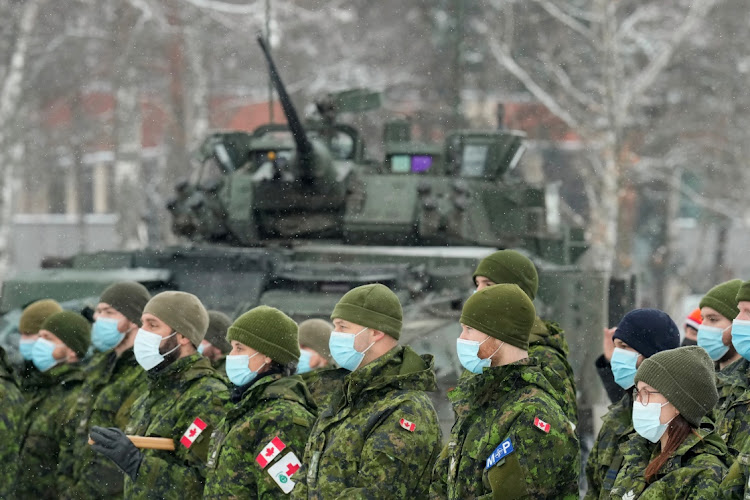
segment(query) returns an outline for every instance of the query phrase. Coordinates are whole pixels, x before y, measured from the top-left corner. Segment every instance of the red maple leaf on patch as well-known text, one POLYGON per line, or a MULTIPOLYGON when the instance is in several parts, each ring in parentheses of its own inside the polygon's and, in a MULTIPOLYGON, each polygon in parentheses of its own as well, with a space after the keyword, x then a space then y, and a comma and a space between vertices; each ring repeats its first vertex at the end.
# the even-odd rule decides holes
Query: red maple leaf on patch
POLYGON ((266 449, 266 456, 271 456, 275 452, 275 448, 274 447, 270 447, 266 449))
POLYGON ((196 435, 197 429, 193 428, 189 431, 189 437, 194 437, 196 435))

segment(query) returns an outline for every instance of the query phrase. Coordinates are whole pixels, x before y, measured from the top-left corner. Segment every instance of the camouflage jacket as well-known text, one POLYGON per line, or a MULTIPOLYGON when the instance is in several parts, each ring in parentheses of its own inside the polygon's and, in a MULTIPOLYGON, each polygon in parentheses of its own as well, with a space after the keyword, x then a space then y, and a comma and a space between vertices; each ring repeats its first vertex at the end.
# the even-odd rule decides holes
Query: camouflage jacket
POLYGON ((230 385, 226 372, 226 357, 224 356, 218 360, 210 362, 212 366, 215 370, 224 380, 226 385, 230 385))
POLYGON ((132 348, 118 356, 112 351, 96 354, 85 369, 85 380, 79 392, 76 407, 71 409, 77 416, 78 420, 72 436, 65 441, 70 444, 61 449, 58 467, 58 486, 60 498, 71 499, 118 498, 122 496, 124 480, 123 474, 115 464, 101 454, 93 452, 87 442, 90 428, 94 426, 124 428, 128 421, 117 421, 116 416, 120 408, 133 391, 144 386, 146 382, 146 373, 136 361, 132 348))
POLYGON ((620 401, 609 406, 609 412, 602 417, 603 423, 593 447, 589 455, 586 467, 586 472, 588 487, 585 499, 589 500, 609 498, 609 493, 614 483, 622 459, 619 453, 619 446, 626 442, 634 432, 632 421, 632 410, 633 404, 631 391, 627 391, 620 401), (614 468, 610 468, 614 464, 614 468))
POLYGON ((750 500, 750 453, 739 453, 729 469, 729 471, 722 481, 720 488, 723 494, 721 498, 728 500, 750 500))
POLYGON ((179 359, 162 369, 158 367, 147 372, 148 382, 144 393, 133 403, 129 422, 125 429, 125 434, 134 435, 172 438, 175 443, 175 451, 151 450, 142 450, 144 455, 135 481, 125 477, 124 498, 192 499, 201 497, 204 485, 206 461, 211 432, 224 416, 229 394, 227 388, 210 364, 209 360, 196 354, 179 359), (189 448, 182 444, 181 439, 197 417, 207 425, 189 448))
POLYGON ((317 411, 314 403, 301 378, 297 376, 284 377, 277 373, 262 378, 245 390, 236 406, 230 409, 211 437, 204 498, 216 499, 235 498, 269 499, 280 497, 283 493, 269 472, 292 452, 298 459, 302 457, 309 433, 315 421, 317 411), (283 451, 274 456, 274 442, 278 438, 283 444, 283 451), (262 464, 255 459, 259 456, 264 457, 262 464))
POLYGON ((430 399, 425 391, 435 391, 436 385, 432 355, 419 356, 409 346, 399 346, 379 358, 347 375, 344 380, 343 390, 321 414, 312 431, 306 447, 302 468, 293 479, 301 483, 292 491, 292 498, 331 499, 365 498, 369 499, 426 498, 431 470, 440 449, 441 433, 436 412, 430 399))
POLYGON ((342 368, 322 368, 302 374, 301 376, 321 412, 330 406, 331 401, 335 396, 343 390, 344 379, 350 372, 342 368))
POLYGON ((557 399, 567 417, 574 425, 578 425, 577 404, 577 396, 574 372, 567 358, 568 354, 568 346, 562 329, 555 323, 544 321, 537 317, 533 326, 529 339, 528 355, 539 360, 542 367, 551 371, 551 375, 546 375, 552 387, 559 395, 557 399))
POLYGON ((743 358, 717 373, 717 387, 720 397, 713 413, 713 419, 717 424, 717 433, 724 440, 732 456, 737 456, 742 450, 747 449, 750 442, 750 379, 750 361, 743 358))
POLYGON ((578 498, 578 482, 580 467, 580 448, 573 427, 551 395, 553 390, 534 358, 528 358, 505 366, 485 369, 482 374, 464 378, 456 389, 449 393, 456 415, 449 442, 442 451, 433 471, 430 499, 492 498, 578 498))
POLYGON ((690 499, 695 500, 714 500, 721 496, 720 484, 726 472, 727 448, 711 426, 697 429, 700 437, 691 433, 660 470, 650 484, 646 483, 644 472, 648 464, 659 454, 661 447, 659 443, 653 444, 637 434, 633 434, 629 440, 620 446, 621 453, 624 458, 618 472, 609 498, 627 500, 635 499, 648 500, 690 499))
POLYGON ((33 393, 28 395, 25 411, 25 419, 26 429, 19 461, 20 474, 16 494, 16 498, 32 498, 37 499, 58 498, 56 470, 60 449, 71 444, 66 442, 77 422, 70 410, 74 405, 84 378, 82 367, 78 364, 60 364, 53 367, 36 379, 37 385, 33 393))
POLYGON ((13 498, 13 485, 14 485, 18 468, 18 461, 20 450, 20 445, 23 437, 24 407, 24 399, 19 389, 15 378, 6 357, 4 349, 0 346, 0 434, 2 438, 0 442, 0 498, 13 498))

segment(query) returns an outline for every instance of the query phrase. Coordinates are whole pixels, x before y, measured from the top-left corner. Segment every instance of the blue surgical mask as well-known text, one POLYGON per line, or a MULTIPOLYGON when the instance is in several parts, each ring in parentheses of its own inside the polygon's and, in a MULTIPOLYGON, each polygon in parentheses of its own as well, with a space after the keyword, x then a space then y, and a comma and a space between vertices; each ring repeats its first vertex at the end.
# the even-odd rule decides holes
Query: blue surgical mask
POLYGON ((645 405, 637 401, 633 401, 632 421, 635 431, 641 436, 653 443, 658 442, 667 429, 669 422, 661 425, 660 420, 661 408, 669 403, 660 404, 658 403, 650 403, 645 405))
POLYGON ((197 348, 198 353, 202 355, 203 355, 205 347, 205 344, 201 343, 197 348))
POLYGON ((53 357, 53 351, 60 345, 43 338, 38 338, 35 342, 32 351, 32 361, 35 367, 41 372, 45 372, 63 360, 58 360, 53 357))
POLYGON ((364 327, 359 333, 353 335, 348 333, 333 331, 329 339, 329 346, 331 354, 334 359, 339 366, 353 372, 358 368, 365 356, 365 354, 374 344, 373 342, 365 351, 360 352, 355 349, 354 345, 356 337, 368 329, 368 327, 364 327))
POLYGON ((300 350, 300 355, 297 367, 297 374, 303 374, 312 371, 311 362, 312 356, 310 352, 303 349, 300 350))
POLYGON ((697 340, 698 345, 706 350, 708 354, 713 361, 719 361, 729 350, 729 346, 723 344, 722 337, 723 332, 722 328, 700 325, 698 329, 697 340))
POLYGON ((33 347, 37 339, 30 339, 20 338, 19 343, 19 350, 21 355, 24 360, 28 361, 32 361, 32 355, 33 347))
POLYGON ((250 369, 248 364, 251 358, 261 353, 257 352, 251 356, 245 355, 230 355, 226 356, 226 361, 225 370, 230 381, 236 386, 243 386, 251 382, 257 376, 258 372, 250 369))
POLYGON ((139 329, 134 342, 134 354, 137 361, 144 370, 149 371, 164 361, 165 356, 178 349, 179 345, 162 355, 159 350, 161 342, 175 335, 176 331, 166 337, 141 329, 139 329))
POLYGON ((485 359, 478 358, 478 352, 482 344, 491 338, 488 336, 484 341, 480 342, 458 338, 456 345, 457 353, 459 360, 463 367, 472 373, 477 374, 481 374, 483 369, 491 366, 491 359, 494 354, 497 353, 504 343, 501 343, 497 350, 492 355, 485 359))
POLYGON ((618 385, 624 389, 629 389, 635 385, 634 377, 637 371, 637 362, 639 353, 620 348, 615 348, 610 362, 615 381, 618 385))
POLYGON ((750 321, 734 319, 732 326, 732 344, 737 352, 745 359, 750 359, 750 321))
POLYGON ((119 332, 117 327, 118 323, 118 320, 109 318, 98 318, 94 323, 91 332, 91 342, 97 350, 102 352, 107 351, 117 346, 124 338, 126 334, 119 332))

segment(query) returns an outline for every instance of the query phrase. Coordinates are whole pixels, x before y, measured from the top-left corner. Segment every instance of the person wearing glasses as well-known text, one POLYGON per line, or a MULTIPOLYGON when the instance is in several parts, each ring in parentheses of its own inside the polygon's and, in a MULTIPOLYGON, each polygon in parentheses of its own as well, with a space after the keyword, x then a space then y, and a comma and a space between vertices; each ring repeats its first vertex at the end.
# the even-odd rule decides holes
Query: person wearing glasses
POLYGON ((726 462, 732 461, 722 440, 716 433, 713 423, 704 417, 712 411, 718 400, 713 363, 706 351, 696 345, 660 352, 643 361, 636 374, 632 418, 636 434, 619 447, 622 459, 612 465, 611 470, 615 478, 608 498, 633 500, 638 499, 715 499, 722 495, 721 482, 727 471, 726 462))
POLYGON ((585 499, 607 498, 613 483, 612 465, 622 458, 619 454, 619 446, 627 440, 633 432, 632 416, 633 400, 631 395, 636 371, 643 361, 659 352, 679 347, 680 337, 678 328, 672 319, 665 312, 654 309, 636 309, 626 314, 617 327, 613 336, 615 347, 610 361, 615 382, 626 392, 619 401, 609 407, 609 411, 603 418, 602 426, 587 461, 586 470, 588 488, 585 499))

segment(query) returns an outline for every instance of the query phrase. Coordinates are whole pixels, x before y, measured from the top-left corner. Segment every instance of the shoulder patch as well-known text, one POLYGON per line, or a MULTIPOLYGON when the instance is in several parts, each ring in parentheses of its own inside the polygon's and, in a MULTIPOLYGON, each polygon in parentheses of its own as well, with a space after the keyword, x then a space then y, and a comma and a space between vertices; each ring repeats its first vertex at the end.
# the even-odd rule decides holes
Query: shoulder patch
POLYGON ((270 441, 256 457, 256 461, 263 470, 274 458, 280 454, 282 450, 286 448, 285 443, 277 436, 270 441))
POLYGON ((510 438, 506 438, 505 440, 500 443, 492 453, 486 460, 486 465, 485 470, 489 469, 497 464, 501 460, 514 451, 514 449, 510 438))
POLYGON ((414 432, 416 428, 416 424, 410 421, 403 418, 401 418, 399 423, 401 427, 411 432, 414 432))
POLYGON ((545 422, 538 417, 535 417, 534 422, 534 426, 546 433, 549 433, 551 429, 551 425, 550 424, 545 422))
POLYGON ((187 448, 190 448, 195 441, 202 432, 206 428, 207 424, 199 418, 196 418, 191 424, 185 432, 180 440, 180 443, 187 448))
POLYGON ((289 452, 276 463, 268 469, 268 473, 285 494, 291 493, 296 483, 291 478, 292 475, 298 471, 301 465, 299 460, 293 452, 289 452))

